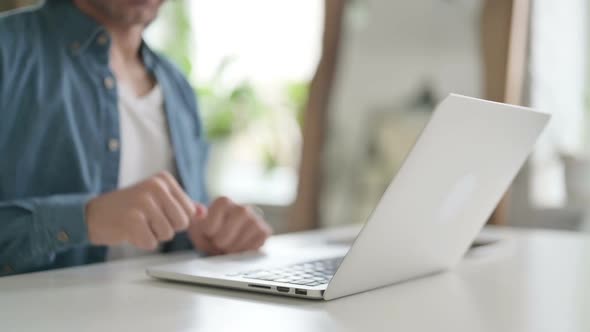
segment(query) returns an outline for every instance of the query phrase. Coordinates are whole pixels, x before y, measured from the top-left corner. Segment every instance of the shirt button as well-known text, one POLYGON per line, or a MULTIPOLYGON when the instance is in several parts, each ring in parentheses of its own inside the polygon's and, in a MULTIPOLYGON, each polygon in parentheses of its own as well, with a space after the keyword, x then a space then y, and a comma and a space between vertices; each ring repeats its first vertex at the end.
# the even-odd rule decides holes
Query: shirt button
POLYGON ((108 147, 111 152, 115 152, 119 150, 119 145, 120 145, 118 140, 113 138, 108 141, 108 147))
POLYGON ((113 89, 115 85, 114 79, 110 77, 106 77, 104 80, 104 84, 107 89, 113 89))
POLYGON ((76 52, 80 49, 81 45, 79 42, 76 41, 70 44, 70 48, 72 52, 76 52))
POLYGON ((69 241, 69 236, 65 231, 61 231, 57 234, 57 238, 59 242, 65 243, 69 241))
POLYGON ((108 38, 105 34, 101 34, 98 38, 97 41, 99 45, 104 46, 108 43, 109 39, 108 38))

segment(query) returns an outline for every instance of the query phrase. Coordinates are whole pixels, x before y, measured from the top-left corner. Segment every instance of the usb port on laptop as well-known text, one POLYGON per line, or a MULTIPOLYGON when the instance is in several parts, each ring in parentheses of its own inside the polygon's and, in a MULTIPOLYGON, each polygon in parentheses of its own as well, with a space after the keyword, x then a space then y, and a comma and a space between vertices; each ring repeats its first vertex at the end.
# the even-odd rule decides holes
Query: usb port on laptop
POLYGON ((299 289, 295 289, 295 294, 298 295, 307 295, 307 290, 299 289))
POLYGON ((285 287, 277 286, 277 291, 287 293, 291 290, 290 289, 289 287, 285 287))

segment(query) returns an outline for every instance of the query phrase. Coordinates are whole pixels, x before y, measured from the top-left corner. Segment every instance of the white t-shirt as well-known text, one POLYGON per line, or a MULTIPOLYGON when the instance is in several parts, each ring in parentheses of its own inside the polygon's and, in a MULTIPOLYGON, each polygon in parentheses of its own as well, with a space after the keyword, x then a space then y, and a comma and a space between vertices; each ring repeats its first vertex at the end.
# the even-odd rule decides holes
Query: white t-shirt
POLYGON ((119 110, 121 145, 121 151, 119 177, 119 187, 121 188, 129 186, 141 181, 161 171, 166 170, 174 174, 175 170, 174 156, 171 144, 166 116, 164 110, 164 97, 158 84, 147 94, 138 98, 130 89, 123 85, 119 85, 119 110))
MULTIPOLYGON (((119 104, 119 116, 121 141, 119 177, 119 188, 127 187, 152 176, 161 171, 165 170, 175 175, 175 161, 164 108, 164 101, 163 94, 158 84, 147 94, 143 96, 136 96, 134 92, 125 85, 118 84, 119 104)), ((110 247, 108 260, 133 257, 149 253, 128 245, 110 247)))

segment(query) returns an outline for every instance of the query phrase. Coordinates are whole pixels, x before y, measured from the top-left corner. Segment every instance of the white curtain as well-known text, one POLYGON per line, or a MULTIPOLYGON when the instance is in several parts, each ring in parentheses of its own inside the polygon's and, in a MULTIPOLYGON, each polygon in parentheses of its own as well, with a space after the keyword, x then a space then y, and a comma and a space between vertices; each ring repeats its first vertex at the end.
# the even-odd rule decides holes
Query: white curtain
POLYGON ((531 86, 531 105, 541 111, 554 114, 548 129, 540 140, 536 148, 531 165, 531 200, 534 207, 560 207, 564 205, 566 198, 564 182, 563 167, 560 156, 561 153, 588 153, 590 144, 584 137, 586 104, 587 51, 588 9, 587 0, 535 0, 532 7, 531 46, 531 64, 530 68, 531 86))

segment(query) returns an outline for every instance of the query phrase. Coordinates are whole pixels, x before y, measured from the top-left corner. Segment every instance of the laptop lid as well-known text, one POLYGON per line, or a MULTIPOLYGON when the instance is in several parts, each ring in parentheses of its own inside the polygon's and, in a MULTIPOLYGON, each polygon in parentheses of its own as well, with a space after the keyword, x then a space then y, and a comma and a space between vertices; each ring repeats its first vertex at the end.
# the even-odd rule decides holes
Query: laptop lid
POLYGON ((486 101, 454 94, 447 97, 437 108, 395 177, 385 192, 335 274, 327 288, 323 298, 327 300, 384 286, 397 282, 447 269, 458 263, 495 208, 531 151, 536 141, 548 122, 550 116, 527 108, 486 101))

